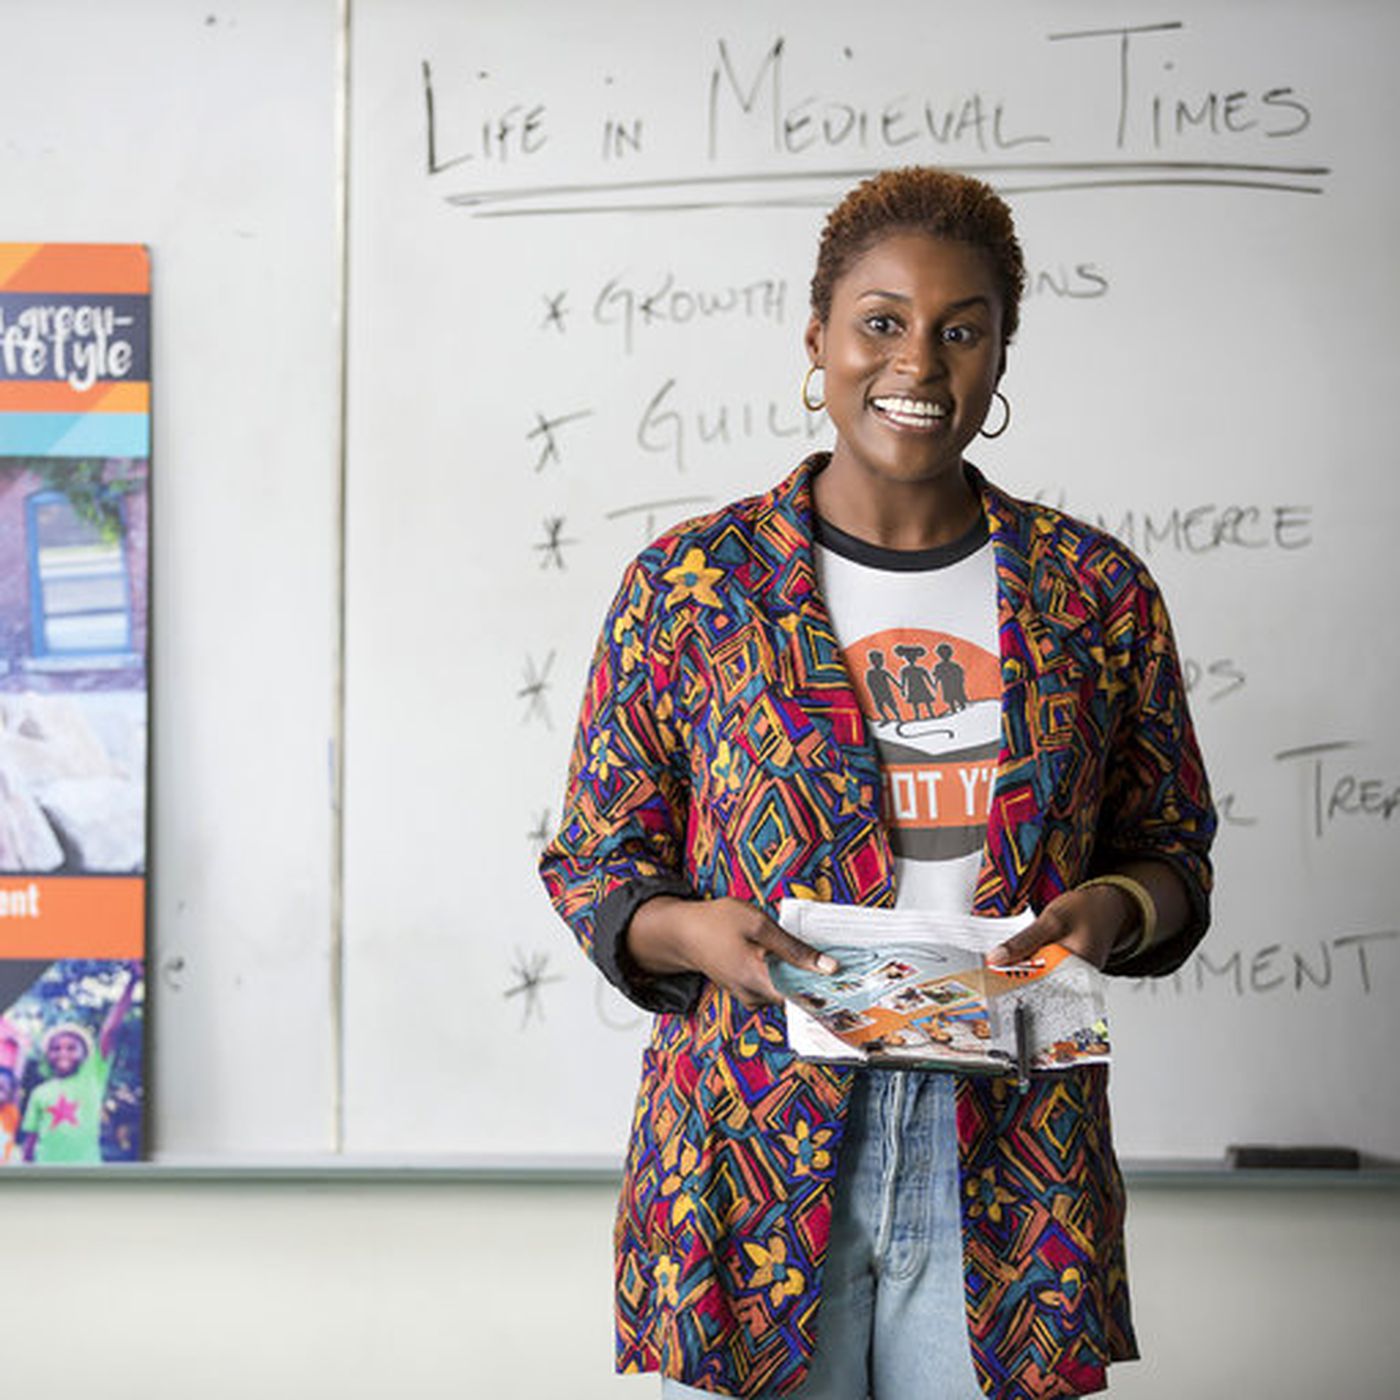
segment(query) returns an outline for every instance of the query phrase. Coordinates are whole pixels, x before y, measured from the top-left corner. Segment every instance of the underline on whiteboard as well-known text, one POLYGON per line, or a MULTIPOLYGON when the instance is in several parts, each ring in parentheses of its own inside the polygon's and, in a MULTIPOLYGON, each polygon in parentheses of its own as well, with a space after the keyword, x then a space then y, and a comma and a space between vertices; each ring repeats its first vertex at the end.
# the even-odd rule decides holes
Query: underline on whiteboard
POLYGON ((620 518, 627 515, 680 506, 706 503, 714 499, 712 495, 691 495, 680 497, 646 502, 631 506, 614 509, 605 513, 605 518, 610 520, 620 518))
MULTIPOLYGON (((828 197, 807 197, 734 199, 672 203, 636 203, 481 210, 473 215, 478 218, 495 219, 629 213, 669 213, 742 208, 799 208, 828 209, 833 201, 828 197)), ((1321 194, 1322 188, 1257 182, 1179 179, 1175 180, 1120 180, 1028 186, 996 185, 998 193, 1012 195, 1095 189, 1183 185, 1212 186, 1321 194)))
POLYGON ((1331 741, 1312 744, 1280 751, 1274 755, 1275 761, 1284 761, 1302 757, 1307 757, 1357 747, 1355 741, 1331 741))
POLYGON ((1184 27, 1184 22, 1161 22, 1136 26, 1071 31, 1051 34, 1046 37, 1051 41, 1091 37, 1122 37, 1129 33, 1144 33, 1180 29, 1184 27))
POLYGON ((1324 193, 1322 186, 1275 181, 1197 176, 1154 177, 1149 176, 1137 178, 1114 178, 1099 180, 1067 181, 1025 185, 997 184, 999 192, 1013 194, 1145 186, 1166 187, 1179 186, 1218 187, 1315 194, 1324 193))
MULTIPOLYGON (((1048 192, 1135 186, 1211 186, 1314 194, 1323 193, 1321 185, 1298 183, 1332 174, 1330 166, 1177 161, 1036 162, 972 164, 954 167, 964 173, 986 177, 1006 193, 1048 192), (1051 177, 1032 184, 1018 185, 996 177, 1037 177, 1051 177)), ((705 175, 470 191, 443 196, 447 204, 471 210, 477 217, 500 217, 507 213, 549 214, 683 210, 735 207, 805 206, 809 201, 741 191, 713 199, 618 201, 605 205, 556 205, 545 208, 495 211, 482 208, 487 205, 512 205, 540 199, 674 192, 679 196, 696 189, 804 182, 848 182, 878 173, 874 167, 816 171, 789 171, 705 175)))

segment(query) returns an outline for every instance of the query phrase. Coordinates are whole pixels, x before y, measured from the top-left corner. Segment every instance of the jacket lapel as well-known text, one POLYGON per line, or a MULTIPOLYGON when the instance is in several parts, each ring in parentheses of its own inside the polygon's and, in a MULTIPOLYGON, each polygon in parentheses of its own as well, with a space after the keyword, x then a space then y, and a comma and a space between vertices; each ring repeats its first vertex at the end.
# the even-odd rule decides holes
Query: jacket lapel
POLYGON ((768 587, 761 592, 769 620, 780 685, 799 702, 806 716, 828 742, 832 764, 862 816, 874 824, 880 821, 880 770, 878 756, 828 612, 816 585, 810 479, 818 459, 809 459, 772 492, 755 524, 755 549, 769 570, 768 587))
POLYGON ((994 549, 997 578, 999 646, 1002 670, 1002 749, 994 782, 977 902, 995 906, 984 911, 1007 913, 1025 907, 1040 860, 1045 823, 1075 744, 1083 681, 1092 663, 1081 632, 1089 616, 1082 593, 1031 511, 990 485, 977 473, 974 478, 982 493, 994 549))

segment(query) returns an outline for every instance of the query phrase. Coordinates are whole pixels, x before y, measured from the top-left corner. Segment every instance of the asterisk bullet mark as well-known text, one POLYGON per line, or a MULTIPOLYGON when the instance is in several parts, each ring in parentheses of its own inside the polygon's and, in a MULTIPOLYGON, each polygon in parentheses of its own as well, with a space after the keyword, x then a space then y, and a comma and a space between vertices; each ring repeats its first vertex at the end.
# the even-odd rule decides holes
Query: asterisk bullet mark
POLYGON ((583 410, 553 418, 546 418, 540 411, 535 412, 536 426, 526 436, 527 441, 540 437, 544 438, 539 458, 535 464, 534 471, 539 472, 551 461, 557 462, 561 460, 555 430, 569 423, 591 416, 593 410, 583 410))
POLYGON ((525 685, 517 692, 519 698, 528 701, 522 723, 526 723, 537 716, 548 728, 552 727, 546 700, 550 685, 549 674, 555 658, 555 652, 551 650, 542 667, 537 670, 533 657, 526 657, 524 668, 525 685))
POLYGON ((561 536, 565 517, 549 517, 543 523, 546 538, 533 546, 534 550, 541 555, 540 565, 541 569, 555 568, 562 571, 567 567, 562 553, 563 547, 575 544, 578 540, 561 536))
POLYGON ((544 1019, 542 990, 545 985, 565 980, 559 975, 547 975, 549 955, 542 953, 533 954, 527 957, 517 950, 512 969, 516 981, 503 993, 504 998, 523 997, 521 1027, 527 1025, 531 1019, 544 1019))
POLYGON ((567 290, 560 292, 553 296, 546 294, 544 298, 547 309, 544 321, 540 324, 542 330, 553 326, 562 334, 566 332, 565 319, 568 309, 564 304, 567 294, 567 290))

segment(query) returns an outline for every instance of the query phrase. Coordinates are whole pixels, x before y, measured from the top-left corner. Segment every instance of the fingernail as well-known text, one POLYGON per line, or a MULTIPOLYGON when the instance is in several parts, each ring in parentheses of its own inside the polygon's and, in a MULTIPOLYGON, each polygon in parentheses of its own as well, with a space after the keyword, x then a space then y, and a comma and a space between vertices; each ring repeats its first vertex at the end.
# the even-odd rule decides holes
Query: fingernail
POLYGON ((834 958, 824 953, 818 956, 816 963, 817 970, 824 975, 833 975, 839 968, 839 964, 834 958))
POLYGON ((1003 964, 1009 961, 1009 956, 1008 951, 1004 945, 992 949, 987 955, 987 963, 997 965, 1003 964))

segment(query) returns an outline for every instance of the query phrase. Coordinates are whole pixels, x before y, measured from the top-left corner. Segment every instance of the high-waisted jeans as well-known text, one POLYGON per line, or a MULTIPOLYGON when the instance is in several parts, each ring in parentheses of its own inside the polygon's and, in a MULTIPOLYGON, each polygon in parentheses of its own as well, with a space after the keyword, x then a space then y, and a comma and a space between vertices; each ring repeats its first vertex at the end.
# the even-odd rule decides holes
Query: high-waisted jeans
MULTIPOLYGON (((972 1364, 965 1312, 954 1087, 951 1075, 900 1071, 864 1071, 856 1075, 835 1193, 831 1240, 823 1280, 817 1342, 808 1379, 796 1394, 797 1400, 981 1400, 972 1364)), ((708 1394, 669 1380, 663 1382, 663 1400, 708 1394)))

